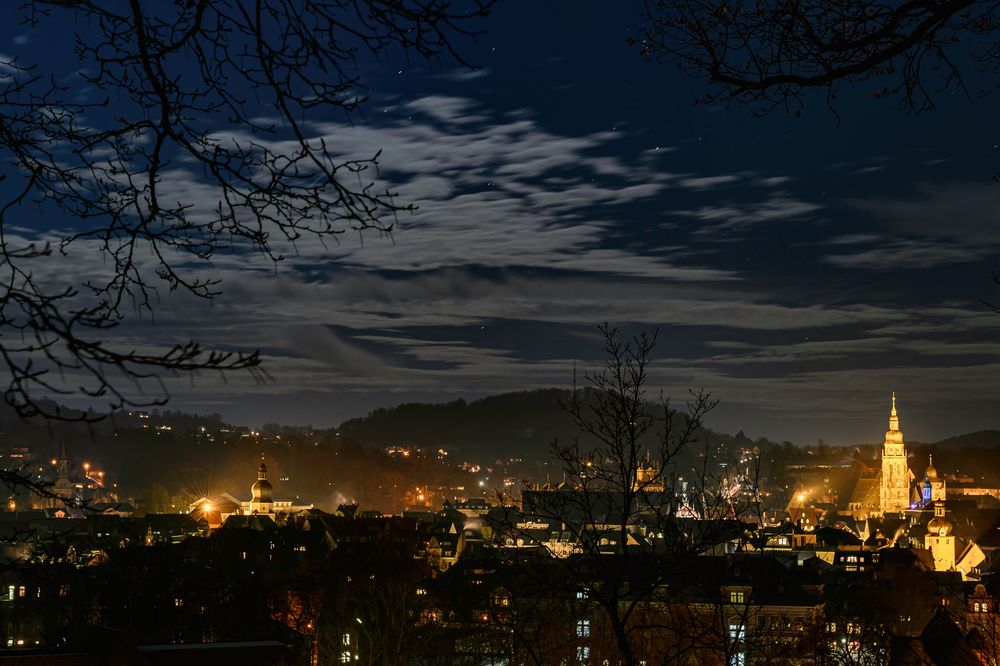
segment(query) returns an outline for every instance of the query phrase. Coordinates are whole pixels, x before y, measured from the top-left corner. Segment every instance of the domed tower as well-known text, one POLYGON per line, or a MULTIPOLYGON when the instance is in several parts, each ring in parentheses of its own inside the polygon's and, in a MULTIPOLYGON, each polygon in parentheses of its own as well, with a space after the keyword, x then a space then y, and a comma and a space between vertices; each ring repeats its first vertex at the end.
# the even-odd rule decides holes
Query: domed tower
POLYGON ((251 487, 250 513, 271 513, 272 503, 271 495, 273 487, 267 479, 267 467, 262 458, 260 465, 258 469, 258 477, 251 487))
POLYGON ((932 554, 936 571, 949 571, 954 570, 956 562, 956 541, 953 532, 953 523, 945 516, 946 510, 944 501, 935 501, 934 506, 935 516, 927 523, 927 533, 925 537, 925 546, 932 554))
POLYGON ((933 465, 933 458, 930 456, 929 464, 926 470, 923 486, 922 498, 925 505, 931 502, 943 502, 946 498, 946 482, 944 478, 939 475, 936 469, 933 465))
POLYGON ((927 532, 929 536, 942 537, 950 536, 953 530, 953 524, 947 519, 946 514, 945 502, 936 502, 934 507, 935 515, 928 523, 927 528, 927 532))
POLYGON ((911 482, 911 476, 907 463, 907 456, 902 432, 899 428, 899 419, 896 408, 896 400, 894 392, 892 398, 892 406, 889 421, 889 428, 885 435, 885 439, 882 451, 882 466, 880 486, 880 509, 882 513, 899 513, 909 508, 909 490, 911 482))

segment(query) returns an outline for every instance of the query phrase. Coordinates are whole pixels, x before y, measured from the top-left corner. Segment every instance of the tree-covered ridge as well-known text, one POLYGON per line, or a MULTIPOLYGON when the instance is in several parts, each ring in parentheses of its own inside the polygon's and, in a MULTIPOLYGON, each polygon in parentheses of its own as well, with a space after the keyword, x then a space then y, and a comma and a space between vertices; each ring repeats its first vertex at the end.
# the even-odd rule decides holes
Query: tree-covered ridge
POLYGON ((374 410, 366 416, 345 421, 339 428, 340 435, 374 446, 382 447, 395 445, 451 449, 466 456, 498 456, 545 457, 549 444, 555 437, 564 437, 573 432, 572 420, 560 406, 572 395, 568 390, 544 389, 495 395, 472 401, 460 400, 440 404, 408 403, 374 410))
POLYGON ((973 432, 950 437, 934 443, 935 448, 944 450, 966 448, 1000 448, 1000 430, 992 429, 973 432))

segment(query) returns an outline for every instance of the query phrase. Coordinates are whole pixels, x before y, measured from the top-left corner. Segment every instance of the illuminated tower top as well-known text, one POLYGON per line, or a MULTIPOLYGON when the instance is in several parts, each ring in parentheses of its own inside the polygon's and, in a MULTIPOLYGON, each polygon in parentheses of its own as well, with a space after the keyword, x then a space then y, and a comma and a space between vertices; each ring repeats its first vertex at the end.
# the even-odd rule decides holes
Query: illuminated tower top
POLYGON ((893 393, 889 421, 889 428, 886 433, 882 451, 880 493, 880 508, 883 514, 899 512, 908 508, 909 500, 910 473, 907 462, 907 455, 902 431, 899 428, 899 419, 896 407, 895 393, 893 393))
POLYGON ((903 434, 900 428, 899 418, 897 413, 895 392, 893 392, 888 427, 885 438, 885 445, 883 451, 883 456, 891 448, 896 450, 890 452, 903 455, 903 434))
POLYGON ((258 469, 258 478, 251 488, 252 498, 251 503, 262 503, 267 504, 271 502, 271 498, 272 486, 267 479, 267 469, 262 456, 262 460, 258 469))

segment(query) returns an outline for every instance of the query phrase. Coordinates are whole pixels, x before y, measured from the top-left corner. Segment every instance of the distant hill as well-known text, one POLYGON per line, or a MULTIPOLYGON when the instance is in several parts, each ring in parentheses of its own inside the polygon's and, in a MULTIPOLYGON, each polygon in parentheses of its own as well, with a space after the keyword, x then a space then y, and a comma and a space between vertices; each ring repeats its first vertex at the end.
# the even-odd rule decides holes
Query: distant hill
MULTIPOLYGON (((472 401, 459 400, 442 404, 410 403, 374 410, 365 417, 348 420, 338 428, 339 434, 368 446, 379 448, 398 445, 433 449, 442 448, 477 462, 514 457, 529 461, 548 459, 551 443, 556 439, 563 441, 580 434, 572 416, 562 407, 573 396, 569 390, 542 389, 495 395, 472 401)), ((719 434, 702 428, 697 438, 714 442, 719 440, 719 434)), ((740 433, 733 441, 750 445, 750 440, 740 433)), ((587 438, 581 437, 585 446, 587 438)))
POLYGON ((398 445, 448 449, 470 457, 519 457, 536 459, 544 457, 553 438, 571 436, 575 431, 572 418, 559 406, 571 396, 570 391, 551 389, 501 394, 469 402, 462 400, 439 404, 409 403, 374 410, 365 417, 348 420, 339 427, 340 434, 369 446, 382 447, 398 445))
POLYGON ((932 445, 939 450, 970 448, 1000 448, 1000 430, 983 430, 951 437, 938 441, 932 445))

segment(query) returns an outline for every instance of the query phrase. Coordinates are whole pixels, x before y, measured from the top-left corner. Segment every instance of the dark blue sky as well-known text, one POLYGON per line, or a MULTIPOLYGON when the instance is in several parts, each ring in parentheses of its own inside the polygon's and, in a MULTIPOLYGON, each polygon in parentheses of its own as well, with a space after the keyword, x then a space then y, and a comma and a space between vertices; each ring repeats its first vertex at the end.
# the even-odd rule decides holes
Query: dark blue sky
MULTIPOLYGON (((125 328, 129 340, 160 345, 193 336, 205 343, 262 348, 274 381, 261 385, 234 375, 225 385, 208 376, 173 386, 176 408, 217 412, 234 421, 333 424, 377 406, 412 400, 439 400, 544 386, 570 386, 574 360, 586 367, 600 360, 596 325, 605 319, 630 330, 661 327, 654 386, 679 396, 690 386, 710 389, 722 402, 709 423, 720 429, 804 442, 878 440, 885 426, 889 392, 896 390, 907 438, 925 440, 1000 425, 998 316, 979 301, 1000 296, 989 275, 1000 266, 1000 186, 991 179, 1000 166, 996 97, 974 101, 950 91, 937 97, 937 111, 913 116, 863 90, 844 91, 833 114, 820 97, 809 102, 802 117, 694 105, 700 86, 669 67, 646 63, 626 43, 641 21, 636 3, 502 1, 485 25, 488 33, 462 50, 482 70, 400 59, 366 68, 370 97, 362 116, 312 118, 309 130, 347 157, 382 150, 382 174, 418 212, 403 217, 393 238, 347 238, 334 247, 302 246, 275 270, 237 255, 218 256, 211 271, 223 278, 224 294, 210 306, 182 297, 164 298, 154 325, 136 320, 125 328)), ((70 25, 30 33, 8 24, 0 51, 47 67, 66 68, 70 25)), ((196 173, 180 173, 178 187, 203 197, 196 173)), ((65 265, 67 279, 86 268, 65 265)))

